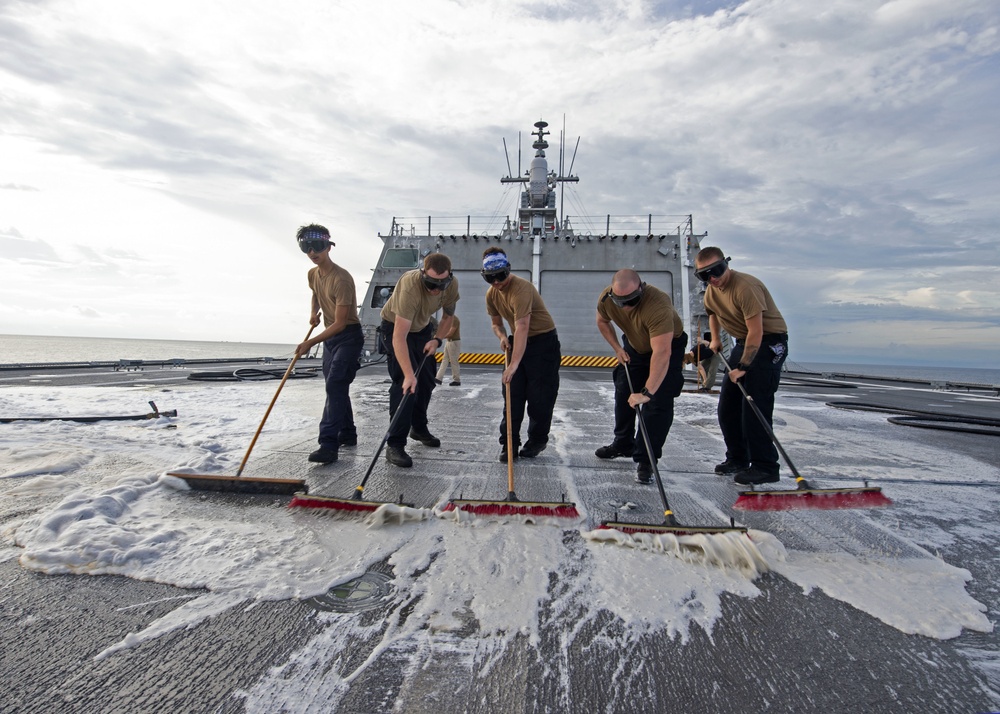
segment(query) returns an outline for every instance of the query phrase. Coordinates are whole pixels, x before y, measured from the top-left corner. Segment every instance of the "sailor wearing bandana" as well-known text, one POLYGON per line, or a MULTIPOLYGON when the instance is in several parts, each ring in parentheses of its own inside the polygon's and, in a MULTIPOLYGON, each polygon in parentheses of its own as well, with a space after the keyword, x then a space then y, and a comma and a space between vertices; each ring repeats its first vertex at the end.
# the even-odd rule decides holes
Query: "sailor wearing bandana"
POLYGON ((501 350, 510 355, 501 380, 510 387, 513 445, 506 444, 506 410, 501 419, 499 440, 502 448, 498 461, 507 462, 508 448, 513 448, 515 457, 533 458, 547 447, 553 411, 558 392, 561 350, 554 322, 538 291, 532 283, 512 274, 510 264, 504 251, 496 246, 484 251, 482 276, 490 285, 486 293, 486 310, 492 321, 492 330, 499 340, 501 350), (520 431, 526 408, 528 417, 527 440, 519 452, 520 431), (504 319, 511 328, 512 337, 505 330, 504 319))
POLYGON ((654 458, 658 460, 673 420, 675 397, 681 393, 683 385, 683 360, 688 337, 683 330, 683 324, 666 293, 641 281, 639 274, 632 269, 622 269, 615 274, 611 285, 603 290, 598 302, 596 319, 598 330, 613 349, 618 362, 613 373, 615 388, 615 416, 614 441, 609 445, 598 448, 595 453, 600 458, 631 457, 637 464, 636 482, 643 484, 652 483, 652 466, 640 433, 636 432, 635 406, 640 405, 654 458), (612 324, 622 330, 622 345, 612 324))
POLYGON ((435 363, 433 356, 451 329, 459 296, 458 281, 453 278, 450 258, 441 253, 430 253, 425 257, 422 269, 408 271, 400 277, 388 301, 382 309, 380 330, 387 352, 387 364, 392 383, 389 390, 389 413, 391 422, 398 409, 404 410, 389 433, 386 442, 386 460, 405 469, 412 466, 412 459, 405 450, 407 436, 429 447, 440 447, 440 440, 429 433, 427 412, 435 381, 435 363), (440 309, 443 315, 434 333, 431 316, 440 309), (403 402, 403 395, 411 395, 403 402))
POLYGON ((297 345, 296 352, 301 358, 317 345, 323 343, 322 373, 325 381, 326 399, 319 429, 318 448, 309 455, 308 460, 317 463, 336 463, 340 447, 357 445, 357 434, 349 390, 358 370, 364 338, 359 320, 354 282, 350 272, 333 262, 330 256, 332 241, 328 229, 322 225, 312 224, 299 228, 296 235, 298 246, 314 265, 307 274, 308 284, 312 292, 310 322, 314 326, 320 325, 321 317, 325 328, 318 334, 297 345))

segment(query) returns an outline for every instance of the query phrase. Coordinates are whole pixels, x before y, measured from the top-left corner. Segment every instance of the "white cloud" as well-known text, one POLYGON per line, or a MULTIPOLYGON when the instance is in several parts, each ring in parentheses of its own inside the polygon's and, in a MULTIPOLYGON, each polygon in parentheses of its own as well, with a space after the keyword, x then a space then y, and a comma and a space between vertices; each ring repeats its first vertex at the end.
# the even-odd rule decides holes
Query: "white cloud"
MULTIPOLYGON (((992 0, 870 2, 866 0, 709 2, 405 2, 197 3, 187 0, 154 7, 120 0, 83 4, 61 0, 0 6, 0 189, 0 260, 5 278, 0 285, 0 332, 24 331, 30 317, 46 317, 51 333, 296 342, 306 315, 305 262, 291 243, 296 226, 317 220, 338 235, 337 259, 363 288, 392 215, 490 215, 503 191, 496 179, 507 170, 500 142, 545 117, 557 132, 565 113, 572 141, 582 135, 572 213, 694 213, 695 225, 736 257, 733 265, 764 277, 803 339, 799 353, 824 352, 810 325, 829 320, 831 305, 860 304, 926 311, 883 326, 882 343, 927 344, 915 325, 974 323, 1000 303, 1000 292, 981 267, 999 265, 997 196, 1000 10, 992 0), (86 306, 86 318, 66 305, 86 306)), ((871 344, 850 338, 869 329, 858 322, 840 343, 868 354, 871 344)), ((995 326, 971 337, 996 342, 995 326)))

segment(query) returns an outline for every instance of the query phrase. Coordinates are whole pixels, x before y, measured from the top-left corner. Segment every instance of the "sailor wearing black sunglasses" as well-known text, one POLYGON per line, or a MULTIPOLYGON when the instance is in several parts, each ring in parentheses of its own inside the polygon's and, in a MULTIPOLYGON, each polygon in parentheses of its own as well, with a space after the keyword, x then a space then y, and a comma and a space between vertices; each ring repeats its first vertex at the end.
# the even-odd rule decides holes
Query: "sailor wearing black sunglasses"
POLYGON ((440 440, 429 432, 427 411, 432 392, 436 384, 434 355, 451 329, 459 296, 458 281, 453 278, 451 260, 443 253, 430 253, 425 257, 422 269, 408 271, 401 276, 381 313, 382 322, 379 328, 387 351, 387 365, 391 381, 389 392, 389 408, 390 422, 399 409, 403 410, 389 432, 386 443, 386 460, 402 468, 412 466, 412 459, 405 451, 407 436, 429 447, 440 447, 440 440), (439 309, 443 313, 435 333, 431 318, 439 309))
MULTIPOLYGON (((492 321, 492 330, 499 340, 501 350, 509 354, 508 364, 502 375, 502 383, 510 385, 511 432, 515 457, 533 458, 547 446, 555 402, 558 394, 561 351, 555 324, 538 291, 532 283, 511 273, 511 267, 505 252, 496 246, 484 251, 482 276, 490 285, 486 293, 486 310, 492 321), (528 417, 527 440, 519 452, 520 431, 526 409, 528 417), (512 336, 508 336, 503 320, 511 327, 512 336)), ((500 422, 500 462, 507 462, 506 410, 500 422)))
POLYGON ((716 474, 733 475, 737 484, 752 485, 779 481, 778 453, 771 438, 736 383, 741 380, 748 395, 770 425, 772 418, 775 393, 779 385, 781 368, 787 357, 788 345, 787 326, 767 288, 757 277, 730 269, 722 251, 716 247, 704 247, 695 258, 696 276, 706 284, 704 302, 712 336, 710 349, 717 352, 722 348, 721 330, 728 332, 737 341, 728 361, 734 367, 722 383, 718 407, 718 420, 726 445, 726 459, 715 467, 716 474))
POLYGON ((358 362, 363 346, 364 339, 359 320, 356 298, 355 284, 350 273, 333 262, 330 256, 331 241, 328 229, 321 225, 311 224, 300 228, 296 235, 298 245, 314 265, 307 275, 308 283, 312 292, 310 324, 319 325, 321 314, 325 330, 297 345, 296 352, 301 357, 316 345, 323 343, 322 371, 325 383, 326 400, 319 428, 318 449, 309 455, 308 461, 320 463, 331 463, 337 461, 340 446, 354 446, 358 441, 349 389, 358 371, 358 362))
POLYGON ((599 458, 631 457, 637 464, 636 481, 642 484, 652 483, 652 467, 645 446, 636 431, 635 407, 643 404, 643 415, 654 457, 658 460, 673 420, 675 398, 683 388, 683 359, 688 338, 683 329, 683 323, 673 306, 669 295, 655 287, 642 282, 638 273, 630 269, 622 269, 615 274, 611 285, 602 292, 597 307, 597 326, 602 335, 613 349, 618 363, 613 373, 615 388, 614 439, 611 444, 597 449, 595 453, 599 458), (613 323, 622 331, 622 341, 620 345, 613 323))

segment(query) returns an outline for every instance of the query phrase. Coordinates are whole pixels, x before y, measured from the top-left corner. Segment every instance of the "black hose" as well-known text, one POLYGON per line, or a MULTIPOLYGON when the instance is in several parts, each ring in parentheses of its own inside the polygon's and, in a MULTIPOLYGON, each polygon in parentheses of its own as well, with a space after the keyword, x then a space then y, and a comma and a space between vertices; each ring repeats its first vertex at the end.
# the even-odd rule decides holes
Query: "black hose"
MULTIPOLYGON (((259 381, 284 378, 285 370, 277 369, 241 368, 234 371, 204 372, 193 372, 187 376, 189 380, 202 381, 259 381)), ((293 372, 288 379, 306 378, 315 377, 319 373, 314 369, 306 369, 293 372)))
POLYGON ((1000 419, 946 414, 936 411, 891 407, 874 403, 835 401, 825 403, 831 407, 848 410, 869 411, 890 413, 901 416, 888 417, 888 421, 893 424, 911 427, 992 436, 1000 436, 1000 419), (982 427, 992 427, 987 429, 967 428, 956 425, 966 424, 982 427))

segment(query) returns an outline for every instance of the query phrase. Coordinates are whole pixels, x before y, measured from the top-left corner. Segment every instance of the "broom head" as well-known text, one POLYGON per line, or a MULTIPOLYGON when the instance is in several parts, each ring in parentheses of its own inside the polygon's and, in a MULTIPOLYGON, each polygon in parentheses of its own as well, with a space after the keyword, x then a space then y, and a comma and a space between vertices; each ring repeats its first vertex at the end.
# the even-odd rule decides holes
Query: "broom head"
POLYGON ((746 534, 748 529, 744 527, 734 527, 690 526, 679 524, 650 524, 615 521, 602 521, 598 527, 600 529, 613 529, 630 535, 638 533, 647 533, 657 535, 668 533, 679 536, 686 535, 730 533, 734 532, 746 534))
POLYGON ((206 474, 197 474, 169 472, 165 475, 183 480, 193 490, 201 490, 255 494, 266 494, 291 495, 299 492, 306 493, 309 489, 303 479, 251 478, 206 474))
POLYGON ((881 488, 875 487, 861 488, 777 490, 763 491, 745 491, 740 493, 733 507, 737 510, 764 511, 774 511, 808 509, 827 510, 861 508, 878 508, 892 505, 892 501, 882 493, 881 488))
POLYGON ((440 511, 449 512, 460 510, 479 516, 510 516, 515 515, 545 517, 560 517, 578 519, 581 515, 573 502, 537 502, 513 500, 477 500, 455 499, 448 502, 440 511))
MULTIPOLYGON (((311 508, 319 508, 343 511, 350 511, 366 513, 373 512, 389 502, 376 502, 357 499, 350 499, 313 495, 308 495, 304 493, 296 493, 288 507, 311 508)), ((400 502, 389 505, 395 505, 413 508, 413 505, 400 502)))

